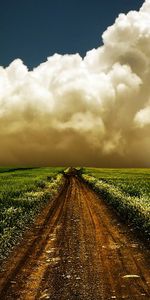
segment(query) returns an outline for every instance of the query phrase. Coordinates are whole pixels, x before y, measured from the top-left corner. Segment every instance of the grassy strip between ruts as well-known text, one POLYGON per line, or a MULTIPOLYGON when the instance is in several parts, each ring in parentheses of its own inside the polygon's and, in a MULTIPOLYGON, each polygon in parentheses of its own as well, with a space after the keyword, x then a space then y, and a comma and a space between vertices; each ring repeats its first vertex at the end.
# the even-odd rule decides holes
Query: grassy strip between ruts
POLYGON ((119 214, 123 220, 127 220, 133 225, 136 230, 141 233, 142 232, 149 240, 150 238, 150 203, 148 197, 144 196, 144 198, 142 197, 130 196, 117 187, 111 184, 99 179, 89 175, 83 173, 82 177, 85 182, 90 186, 91 186, 94 191, 103 197, 104 200, 115 208, 115 209, 119 214))
POLYGON ((18 242, 21 237, 23 233, 34 220, 37 214, 45 203, 53 198, 57 193, 59 189, 63 182, 63 175, 59 173, 63 168, 37 168, 35 169, 20 170, 9 172, 9 174, 1 172, 0 177, 0 260, 2 260, 7 256, 14 245, 18 242))

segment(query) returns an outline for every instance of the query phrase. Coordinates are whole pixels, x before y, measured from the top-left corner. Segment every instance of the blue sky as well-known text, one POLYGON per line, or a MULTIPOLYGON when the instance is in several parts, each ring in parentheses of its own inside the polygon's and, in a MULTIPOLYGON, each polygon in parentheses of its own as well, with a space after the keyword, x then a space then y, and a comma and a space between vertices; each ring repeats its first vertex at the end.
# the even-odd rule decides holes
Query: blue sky
POLYGON ((0 0, 0 7, 0 65, 6 66, 16 58, 21 58, 28 67, 32 68, 45 61, 47 57, 57 52, 61 54, 80 53, 83 57, 87 51, 100 45, 101 41, 101 35, 108 26, 114 23, 115 18, 122 12, 126 13, 130 10, 138 10, 144 1, 136 0, 104 0, 47 0, 0 0))

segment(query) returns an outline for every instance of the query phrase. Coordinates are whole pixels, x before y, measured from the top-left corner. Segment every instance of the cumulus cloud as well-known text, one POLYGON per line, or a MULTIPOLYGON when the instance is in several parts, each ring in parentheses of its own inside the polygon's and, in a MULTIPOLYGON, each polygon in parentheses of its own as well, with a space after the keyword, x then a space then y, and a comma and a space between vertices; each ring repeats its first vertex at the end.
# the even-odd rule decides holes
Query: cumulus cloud
POLYGON ((126 15, 120 14, 113 25, 107 28, 103 35, 103 46, 89 51, 83 59, 78 54, 70 55, 62 55, 56 54, 51 57, 30 72, 20 59, 16 59, 6 68, 0 67, 0 139, 1 143, 0 150, 0 165, 24 165, 84 165, 112 167, 139 166, 148 167, 150 154, 150 64, 150 0, 146 0, 139 12, 131 11, 126 15))

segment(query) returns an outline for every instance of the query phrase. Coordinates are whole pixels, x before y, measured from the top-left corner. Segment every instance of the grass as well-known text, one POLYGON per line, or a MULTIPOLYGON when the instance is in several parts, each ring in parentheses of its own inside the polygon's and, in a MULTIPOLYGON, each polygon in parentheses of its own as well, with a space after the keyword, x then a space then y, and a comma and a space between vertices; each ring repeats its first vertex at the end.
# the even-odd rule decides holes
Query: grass
MULTIPOLYGON (((62 176, 60 173, 65 168, 32 168, 2 167, 0 170, 0 260, 7 256, 12 247, 18 242, 24 231, 34 219, 37 214, 40 210, 42 206, 56 194, 62 182, 62 176)), ((82 171, 84 180, 98 193, 103 196, 106 202, 113 206, 122 217, 132 223, 137 230, 143 232, 149 239, 150 237, 150 169, 110 169, 84 168, 82 171)))
POLYGON ((122 219, 126 220, 132 224, 138 231, 143 233, 149 240, 150 236, 150 169, 108 169, 88 168, 84 168, 83 178, 96 192, 103 196, 106 202, 112 205, 120 215, 122 219))
POLYGON ((64 168, 0 168, 0 259, 2 259, 8 254, 11 249, 18 241, 24 231, 28 226, 32 222, 42 206, 50 199, 56 194, 62 181, 62 176, 60 173, 64 168))

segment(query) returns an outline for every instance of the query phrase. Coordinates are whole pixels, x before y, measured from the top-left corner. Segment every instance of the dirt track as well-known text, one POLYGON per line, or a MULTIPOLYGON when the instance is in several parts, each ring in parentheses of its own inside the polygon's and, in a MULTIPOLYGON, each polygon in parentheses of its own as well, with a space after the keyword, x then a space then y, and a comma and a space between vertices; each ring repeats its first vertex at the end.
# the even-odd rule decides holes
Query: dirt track
POLYGON ((120 223, 114 212, 87 187, 74 176, 70 176, 70 178, 66 179, 66 183, 58 198, 46 207, 38 218, 34 226, 25 236, 23 241, 4 266, 0 274, 0 299, 24 299, 28 300, 33 299, 70 300, 83 299, 88 300, 131 299, 150 299, 150 251, 139 241, 134 237, 132 231, 126 226, 120 223))

